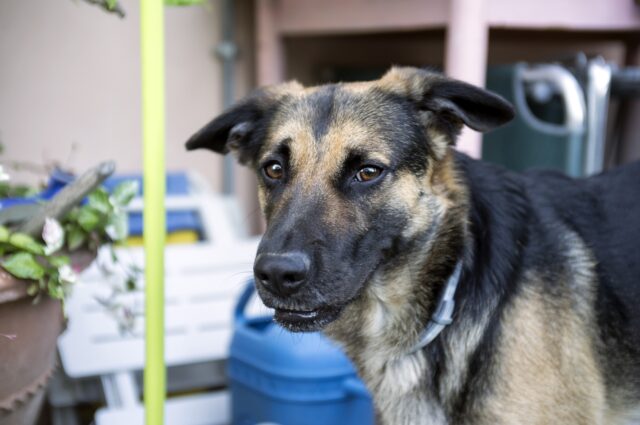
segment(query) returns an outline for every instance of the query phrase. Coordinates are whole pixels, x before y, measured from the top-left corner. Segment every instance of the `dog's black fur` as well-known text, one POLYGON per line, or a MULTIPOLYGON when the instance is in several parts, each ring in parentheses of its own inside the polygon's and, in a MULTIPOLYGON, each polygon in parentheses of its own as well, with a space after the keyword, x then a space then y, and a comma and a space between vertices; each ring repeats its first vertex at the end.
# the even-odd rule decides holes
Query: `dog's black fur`
MULTIPOLYGON (((598 281, 595 311, 600 337, 599 355, 606 385, 613 387, 625 386, 636 400, 640 398, 640 161, 589 178, 573 179, 557 171, 533 170, 523 173, 515 173, 498 166, 471 159, 463 154, 456 154, 456 163, 468 186, 471 196, 471 227, 475 243, 468 255, 473 258, 461 279, 457 300, 467 308, 456 313, 479 317, 485 314, 486 300, 499 298, 502 309, 521 288, 523 271, 534 268, 548 273, 546 290, 551 298, 563 289, 556 286, 556 274, 562 266, 564 228, 569 228, 581 237, 595 256, 598 281)), ((463 405, 483 389, 474 384, 490 379, 492 371, 487 359, 491 359, 503 323, 498 309, 490 322, 486 336, 471 358, 472 373, 458 403, 458 410, 464 413, 463 405)), ((435 358, 444 358, 437 342, 427 348, 435 358)), ((438 380, 438 370, 434 370, 434 378, 438 380)))
POLYGON ((275 308, 277 321, 293 331, 323 330, 342 345, 371 390, 384 424, 498 424, 535 423, 625 424, 640 418, 640 209, 640 162, 587 179, 571 179, 557 172, 539 171, 516 173, 468 157, 451 149, 462 124, 484 132, 512 119, 513 111, 503 99, 479 89, 429 72, 408 68, 395 68, 379 81, 305 88, 293 82, 259 91, 208 124, 187 143, 190 150, 203 147, 222 153, 233 151, 241 162, 257 169, 261 203, 268 225, 255 262, 257 288, 265 304, 275 308), (417 352, 411 350, 434 310, 438 295, 458 261, 463 263, 453 322, 430 345, 417 352), (288 278, 274 286, 271 272, 274 266, 287 268, 288 278), (360 172, 373 166, 374 178, 361 181, 360 172))

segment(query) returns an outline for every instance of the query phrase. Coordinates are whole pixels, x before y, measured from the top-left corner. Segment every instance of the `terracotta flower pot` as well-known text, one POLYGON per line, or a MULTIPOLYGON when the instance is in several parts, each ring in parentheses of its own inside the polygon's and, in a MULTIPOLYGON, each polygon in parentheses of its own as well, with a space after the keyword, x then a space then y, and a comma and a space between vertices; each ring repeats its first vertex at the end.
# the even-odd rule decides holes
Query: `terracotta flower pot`
MULTIPOLYGON (((43 403, 47 383, 56 367, 56 341, 64 327, 64 323, 61 302, 43 295, 36 305, 26 291, 29 282, 16 279, 0 268, 0 425, 33 425, 38 418, 43 403)), ((71 257, 75 269, 86 268, 93 258, 91 254, 84 253, 71 257)))

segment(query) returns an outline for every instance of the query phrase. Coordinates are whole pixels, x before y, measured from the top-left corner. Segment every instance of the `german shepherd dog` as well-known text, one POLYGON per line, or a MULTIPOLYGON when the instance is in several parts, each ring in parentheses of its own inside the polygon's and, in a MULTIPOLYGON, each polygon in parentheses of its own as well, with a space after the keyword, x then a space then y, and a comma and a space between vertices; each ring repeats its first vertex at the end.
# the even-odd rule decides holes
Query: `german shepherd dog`
POLYGON ((429 71, 412 68, 393 68, 378 81, 305 87, 291 82, 261 89, 214 119, 188 141, 187 149, 205 148, 220 153, 233 152, 242 163, 257 170, 260 203, 268 224, 254 263, 255 284, 264 303, 275 310, 275 320, 290 331, 322 331, 344 348, 371 392, 381 422, 388 425, 443 424, 629 424, 640 420, 640 162, 589 178, 575 180, 553 171, 512 172, 468 157, 453 150, 454 142, 463 125, 485 132, 512 120, 513 108, 497 95, 429 71), (453 321, 428 345, 416 345, 433 315, 443 291, 459 267, 453 321))

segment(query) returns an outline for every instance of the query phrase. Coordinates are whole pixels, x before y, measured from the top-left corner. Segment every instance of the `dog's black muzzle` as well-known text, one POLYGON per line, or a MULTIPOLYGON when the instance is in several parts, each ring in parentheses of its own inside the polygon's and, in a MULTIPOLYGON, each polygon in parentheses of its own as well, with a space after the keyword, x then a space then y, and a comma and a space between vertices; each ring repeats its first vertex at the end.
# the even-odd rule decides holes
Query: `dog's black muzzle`
POLYGON ((254 265, 254 273, 257 284, 262 285, 266 290, 279 297, 287 297, 295 293, 306 283, 310 266, 310 261, 308 256, 301 252, 292 252, 288 253, 263 253, 257 255, 254 265))
POLYGON ((311 262, 308 255, 299 251, 273 253, 259 252, 253 267, 257 289, 265 305, 275 310, 274 319, 288 330, 299 332, 317 331, 336 318, 341 309, 332 306, 320 305, 318 300, 309 294, 315 292, 306 287, 311 279, 311 262))
POLYGON ((309 297, 303 289, 308 282, 310 271, 310 260, 306 253, 297 251, 281 253, 258 253, 254 265, 254 272, 257 289, 266 305, 273 308, 275 312, 274 317, 277 322, 288 329, 294 331, 313 331, 318 330, 331 321, 335 319, 340 310, 332 307, 318 306, 309 297))

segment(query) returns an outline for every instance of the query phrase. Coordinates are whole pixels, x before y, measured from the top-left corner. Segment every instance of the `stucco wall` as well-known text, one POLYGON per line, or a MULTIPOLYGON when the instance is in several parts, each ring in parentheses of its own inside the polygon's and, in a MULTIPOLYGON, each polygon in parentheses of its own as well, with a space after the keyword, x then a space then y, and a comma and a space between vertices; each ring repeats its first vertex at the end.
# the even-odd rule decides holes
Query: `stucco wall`
MULTIPOLYGON (((126 19, 119 19, 79 0, 3 0, 0 4, 0 139, 5 147, 0 163, 9 160, 44 162, 57 161, 66 166, 79 171, 104 159, 116 159, 120 172, 141 171, 141 117, 139 43, 139 2, 134 0, 120 0, 127 13, 126 19)), ((222 2, 215 0, 200 6, 166 8, 166 123, 167 167, 171 170, 189 169, 201 172, 216 189, 221 186, 221 158, 215 155, 187 154, 182 145, 192 133, 221 110, 221 65, 212 52, 219 39, 219 9, 222 2)), ((251 51, 240 55, 237 80, 239 96, 245 92, 251 78, 247 63, 251 57, 251 51)), ((249 25, 246 11, 239 10, 243 25, 249 25)), ((241 40, 246 43, 252 38, 238 30, 241 40)))

